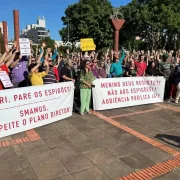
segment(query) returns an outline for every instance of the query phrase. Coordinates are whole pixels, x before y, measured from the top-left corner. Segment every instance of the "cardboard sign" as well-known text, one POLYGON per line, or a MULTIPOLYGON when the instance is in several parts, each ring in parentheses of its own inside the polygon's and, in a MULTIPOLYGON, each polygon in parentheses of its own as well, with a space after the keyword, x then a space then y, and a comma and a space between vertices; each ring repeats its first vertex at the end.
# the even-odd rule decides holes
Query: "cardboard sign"
POLYGON ((96 48, 96 44, 95 46, 94 41, 92 38, 88 38, 86 39, 80 39, 81 45, 81 50, 84 51, 94 51, 96 48))
POLYGON ((31 54, 30 42, 29 39, 25 38, 20 38, 19 41, 20 48, 20 52, 22 56, 30 56, 31 54))
POLYGON ((0 79, 2 83, 5 88, 13 87, 13 85, 8 75, 5 71, 0 71, 0 79))

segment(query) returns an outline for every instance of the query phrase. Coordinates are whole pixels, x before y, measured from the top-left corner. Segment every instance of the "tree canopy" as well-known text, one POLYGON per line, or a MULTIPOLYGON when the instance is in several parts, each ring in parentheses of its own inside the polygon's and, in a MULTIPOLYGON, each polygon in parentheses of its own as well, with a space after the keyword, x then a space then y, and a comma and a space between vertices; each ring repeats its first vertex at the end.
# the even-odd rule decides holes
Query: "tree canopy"
POLYGON ((175 1, 167 0, 147 0, 141 1, 137 0, 133 0, 132 2, 125 6, 121 8, 125 18, 126 22, 121 33, 123 37, 123 42, 125 45, 129 44, 130 46, 135 48, 135 37, 139 36, 143 40, 144 48, 153 49, 160 49, 164 48, 169 49, 180 49, 180 43, 179 45, 180 39, 180 5, 179 0, 173 0, 175 1))
MULTIPOLYGON (((149 49, 151 50, 164 49, 164 48, 168 50, 173 49, 175 50, 180 49, 180 5, 179 0, 131 0, 133 1, 125 6, 119 7, 122 14, 123 14, 126 21, 122 28, 120 32, 120 44, 129 49, 149 49), (138 36, 140 40, 136 40, 138 36)), ((112 13, 113 8, 111 4, 108 0, 79 0, 79 2, 69 6, 65 11, 65 16, 61 18, 65 26, 59 32, 62 38, 62 40, 67 42, 68 38, 68 18, 70 23, 70 42, 78 41, 82 38, 93 38, 98 49, 105 47, 112 47, 113 33, 109 17, 112 13)))
POLYGON ((109 18, 112 12, 112 7, 111 3, 107 0, 80 0, 79 2, 69 6, 68 7, 65 11, 65 16, 61 17, 63 22, 66 27, 62 28, 59 32, 61 36, 63 41, 68 41, 68 19, 69 21, 70 34, 69 38, 71 43, 78 41, 82 38, 93 38, 96 45, 97 49, 99 49, 103 47, 107 47, 112 45, 113 33, 110 22, 109 23, 109 18))

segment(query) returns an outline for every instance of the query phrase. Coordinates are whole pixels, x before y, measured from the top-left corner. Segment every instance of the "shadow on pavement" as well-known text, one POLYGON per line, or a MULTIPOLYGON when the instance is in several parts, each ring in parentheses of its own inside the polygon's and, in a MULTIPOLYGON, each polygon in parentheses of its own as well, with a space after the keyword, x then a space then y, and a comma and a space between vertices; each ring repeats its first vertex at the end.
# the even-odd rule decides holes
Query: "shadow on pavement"
POLYGON ((154 137, 165 142, 176 147, 180 148, 180 137, 176 136, 161 134, 159 134, 154 137))

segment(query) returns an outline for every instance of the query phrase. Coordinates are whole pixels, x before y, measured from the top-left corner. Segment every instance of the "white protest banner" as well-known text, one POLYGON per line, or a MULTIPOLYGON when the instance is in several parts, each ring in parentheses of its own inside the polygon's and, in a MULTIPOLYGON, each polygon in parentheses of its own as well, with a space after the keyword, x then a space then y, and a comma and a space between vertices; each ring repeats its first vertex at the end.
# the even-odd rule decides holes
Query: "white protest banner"
POLYGON ((117 78, 101 79, 97 79, 92 83, 96 86, 93 89, 93 100, 94 110, 101 110, 117 108, 124 107, 139 105, 146 104, 161 102, 163 102, 165 83, 165 81, 164 77, 130 77, 126 78, 117 78))
POLYGON ((72 116, 73 101, 74 93, 74 84, 71 82, 66 82, 64 83, 57 83, 48 85, 38 86, 34 86, 0 91, 0 138, 3 137, 24 131, 41 126, 72 116))
POLYGON ((20 48, 20 52, 22 56, 30 56, 31 54, 30 42, 29 39, 25 38, 20 38, 19 41, 20 48))
POLYGON ((7 73, 5 72, 7 71, 0 71, 0 79, 2 83, 5 88, 13 87, 13 85, 7 73))

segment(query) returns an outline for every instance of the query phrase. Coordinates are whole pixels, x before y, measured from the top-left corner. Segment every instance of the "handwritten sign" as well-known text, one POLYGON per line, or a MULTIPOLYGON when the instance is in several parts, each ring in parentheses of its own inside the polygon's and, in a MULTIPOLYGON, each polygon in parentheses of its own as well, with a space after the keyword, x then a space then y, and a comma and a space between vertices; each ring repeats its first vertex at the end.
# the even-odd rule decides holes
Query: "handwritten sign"
POLYGON ((5 88, 13 87, 13 84, 12 84, 10 79, 8 75, 5 71, 0 71, 0 79, 2 83, 5 88))
POLYGON ((92 51, 96 49, 96 45, 94 44, 94 40, 91 38, 87 38, 85 39, 80 39, 81 45, 81 50, 84 51, 92 51))
POLYGON ((30 56, 31 54, 30 42, 29 39, 25 38, 21 38, 19 39, 20 51, 22 56, 30 56))

